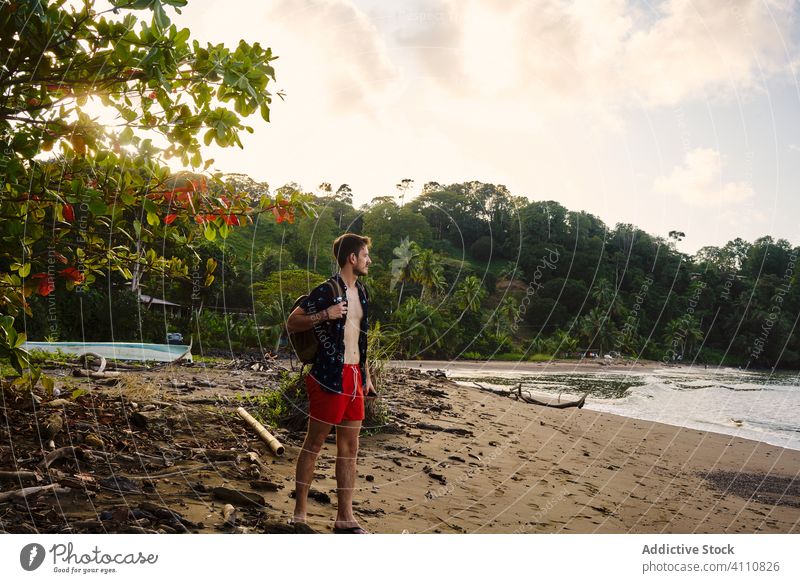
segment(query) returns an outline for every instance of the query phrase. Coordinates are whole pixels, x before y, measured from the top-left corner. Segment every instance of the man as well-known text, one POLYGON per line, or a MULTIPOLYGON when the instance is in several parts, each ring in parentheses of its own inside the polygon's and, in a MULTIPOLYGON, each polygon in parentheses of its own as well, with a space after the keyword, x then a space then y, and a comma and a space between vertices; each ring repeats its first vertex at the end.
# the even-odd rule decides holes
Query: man
POLYGON ((315 362, 305 380, 309 401, 309 418, 308 431, 297 462, 296 475, 296 498, 293 523, 305 523, 308 492, 313 478, 316 459, 332 427, 336 426, 336 473, 338 506, 334 529, 335 533, 367 534, 354 517, 352 507, 360 429, 364 416, 364 399, 376 396, 367 365, 368 300, 366 290, 357 277, 367 275, 371 261, 369 254, 370 238, 346 232, 334 241, 333 252, 341 271, 313 290, 307 299, 291 313, 287 321, 287 331, 300 332, 313 328, 319 344, 315 362))

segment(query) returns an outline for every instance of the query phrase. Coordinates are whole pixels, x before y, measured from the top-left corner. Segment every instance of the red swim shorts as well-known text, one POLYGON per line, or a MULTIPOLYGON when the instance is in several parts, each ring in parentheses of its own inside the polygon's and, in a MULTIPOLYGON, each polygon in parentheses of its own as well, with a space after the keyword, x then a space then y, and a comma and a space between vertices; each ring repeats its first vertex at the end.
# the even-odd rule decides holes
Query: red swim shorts
POLYGON ((311 419, 322 422, 337 425, 344 421, 362 421, 365 416, 365 409, 361 375, 358 364, 344 364, 342 382, 343 394, 334 393, 321 388, 317 379, 310 374, 306 375, 305 380, 309 401, 309 414, 311 419))

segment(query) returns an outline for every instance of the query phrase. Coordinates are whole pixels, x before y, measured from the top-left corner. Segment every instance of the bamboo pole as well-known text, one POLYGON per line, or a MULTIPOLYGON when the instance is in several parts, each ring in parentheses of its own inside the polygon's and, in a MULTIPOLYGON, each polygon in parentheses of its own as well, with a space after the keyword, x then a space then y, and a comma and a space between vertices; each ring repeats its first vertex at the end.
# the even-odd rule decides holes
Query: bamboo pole
POLYGON ((284 452, 284 446, 255 419, 242 407, 237 407, 237 414, 251 426, 262 440, 268 445, 275 455, 282 456, 284 452))

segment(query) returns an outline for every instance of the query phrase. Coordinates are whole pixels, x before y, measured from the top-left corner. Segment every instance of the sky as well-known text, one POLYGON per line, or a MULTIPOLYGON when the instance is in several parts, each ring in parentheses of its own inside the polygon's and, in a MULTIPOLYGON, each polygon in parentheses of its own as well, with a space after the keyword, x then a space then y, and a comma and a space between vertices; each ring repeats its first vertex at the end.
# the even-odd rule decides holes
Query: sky
POLYGON ((217 170, 246 173, 275 187, 294 181, 313 192, 321 182, 351 185, 357 206, 378 196, 399 194, 395 186, 403 178, 414 179, 414 193, 430 180, 445 184, 474 180, 506 185, 512 193, 533 200, 555 200, 571 210, 584 210, 600 217, 609 226, 629 222, 658 237, 677 229, 687 235, 677 248, 687 253, 739 237, 750 241, 767 234, 800 245, 800 55, 799 4, 794 0, 666 0, 662 1, 462 0, 191 0, 174 21, 190 28, 195 39, 234 46, 241 39, 269 46, 278 57, 273 91, 284 91, 286 100, 274 99, 270 124, 254 119, 255 134, 243 136, 244 149, 209 149, 217 170))

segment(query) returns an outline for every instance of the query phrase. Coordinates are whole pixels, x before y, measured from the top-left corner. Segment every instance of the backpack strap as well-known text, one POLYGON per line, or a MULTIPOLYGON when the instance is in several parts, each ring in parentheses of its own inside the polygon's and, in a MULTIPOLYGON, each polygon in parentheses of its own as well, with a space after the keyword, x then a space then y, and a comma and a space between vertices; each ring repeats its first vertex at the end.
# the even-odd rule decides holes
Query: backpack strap
POLYGON ((338 277, 335 275, 327 280, 327 282, 331 289, 333 293, 334 297, 344 297, 345 293, 338 280, 338 277))
POLYGON ((369 302, 369 295, 366 286, 359 280, 357 280, 356 285, 357 283, 357 287, 363 291, 365 297, 369 302))

